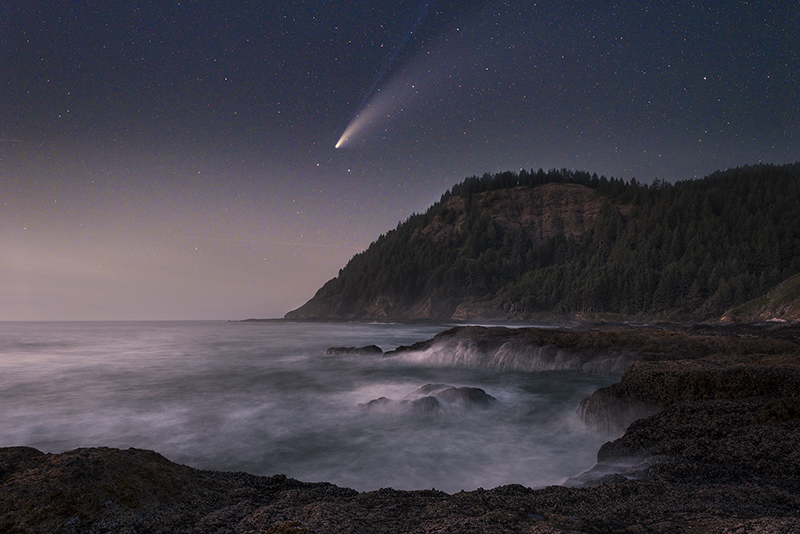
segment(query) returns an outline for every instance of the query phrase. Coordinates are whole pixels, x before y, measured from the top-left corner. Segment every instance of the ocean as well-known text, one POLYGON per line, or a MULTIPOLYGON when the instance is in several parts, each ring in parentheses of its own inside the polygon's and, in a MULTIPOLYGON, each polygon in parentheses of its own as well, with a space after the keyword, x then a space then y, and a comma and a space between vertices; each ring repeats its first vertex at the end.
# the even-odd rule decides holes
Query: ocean
POLYGON ((386 357, 371 355, 326 355, 327 347, 376 345, 385 351, 433 337, 450 326, 436 325, 191 321, 179 322, 0 322, 0 446, 31 446, 46 452, 60 452, 80 447, 151 448, 175 462, 202 469, 240 471, 261 475, 283 474, 307 482, 325 481, 362 491, 391 487, 405 490, 434 488, 450 493, 515 483, 535 488, 556 484, 591 467, 601 444, 615 436, 602 435, 585 426, 575 414, 579 401, 597 389, 618 381, 619 375, 557 370, 539 371, 519 370, 519 365, 484 367, 470 361, 414 354, 386 357), (428 383, 480 388, 497 400, 477 407, 445 402, 435 411, 417 411, 400 402, 428 383), (393 400, 378 409, 367 409, 366 402, 383 397, 393 400))

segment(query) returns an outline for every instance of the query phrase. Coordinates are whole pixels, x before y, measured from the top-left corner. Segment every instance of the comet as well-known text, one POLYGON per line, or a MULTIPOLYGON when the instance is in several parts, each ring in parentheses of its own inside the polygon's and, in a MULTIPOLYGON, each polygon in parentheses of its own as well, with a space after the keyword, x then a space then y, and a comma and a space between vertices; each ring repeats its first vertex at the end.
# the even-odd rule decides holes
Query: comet
POLYGON ((398 86, 396 85, 390 85, 388 90, 377 91, 373 97, 352 119, 336 144, 335 148, 342 148, 361 138, 370 128, 378 125, 385 119, 391 118, 393 109, 401 101, 405 100, 406 92, 402 83, 398 86))
POLYGON ((477 36, 483 31, 482 20, 490 20, 476 12, 463 24, 451 26, 449 30, 439 35, 435 41, 420 47, 416 54, 400 62, 398 67, 393 67, 400 56, 400 52, 425 18, 433 2, 426 2, 421 5, 412 28, 398 44, 384 67, 373 82, 349 123, 335 145, 335 149, 346 149, 365 142, 370 133, 381 128, 384 133, 389 131, 386 123, 403 117, 406 113, 417 109, 420 102, 442 102, 442 94, 449 93, 452 99, 456 99, 471 88, 475 91, 481 88, 472 82, 479 82, 483 72, 489 72, 488 67, 504 49, 492 44, 482 44, 477 36))
MULTIPOLYGON (((366 92, 344 132, 335 145, 337 149, 346 146, 362 130, 367 126, 374 123, 385 109, 386 99, 382 99, 380 93, 380 87, 385 78, 418 27, 425 19, 431 7, 435 4, 435 1, 424 1, 420 3, 415 19, 410 29, 394 47, 388 59, 375 78, 366 92), (382 101, 377 104, 375 100, 382 101)), ((395 97, 399 96, 395 90, 395 97)))

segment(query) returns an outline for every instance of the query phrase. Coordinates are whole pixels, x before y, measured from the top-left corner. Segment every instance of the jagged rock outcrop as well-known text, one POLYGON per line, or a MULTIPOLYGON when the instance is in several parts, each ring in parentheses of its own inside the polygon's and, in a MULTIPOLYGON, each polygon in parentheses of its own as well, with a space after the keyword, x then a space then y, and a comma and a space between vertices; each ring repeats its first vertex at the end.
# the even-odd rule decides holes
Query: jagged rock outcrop
POLYGON ((796 484, 800 483, 800 448, 795 446, 800 438, 800 419, 797 412, 783 413, 782 406, 797 404, 798 397, 767 398, 757 397, 744 399, 724 399, 680 402, 648 418, 633 422, 621 438, 605 444, 598 453, 598 462, 617 462, 628 459, 640 460, 649 457, 666 457, 673 463, 684 461, 699 466, 695 476, 701 476, 710 470, 715 470, 714 478, 728 477, 739 478, 766 477, 788 481, 796 484))
POLYGON ((742 363, 771 366, 790 365, 800 357, 800 326, 776 324, 768 325, 721 325, 665 324, 635 325, 604 323, 577 325, 573 328, 456 327, 440 333, 428 340, 386 351, 384 357, 405 357, 455 365, 462 365, 519 371, 565 370, 601 374, 622 374, 631 361, 655 361, 708 359, 727 364, 742 363))
POLYGON ((619 433, 635 420, 652 414, 672 404, 686 401, 732 399, 736 400, 760 397, 800 397, 800 367, 782 367, 747 365, 730 365, 710 360, 679 360, 655 362, 634 362, 627 369, 620 382, 598 390, 581 402, 577 413, 587 422, 612 433, 619 433))
POLYGON ((583 339, 573 331, 562 329, 510 329, 502 327, 457 327, 436 335, 433 339, 401 347, 385 352, 383 357, 406 357, 452 365, 478 367, 511 371, 536 371, 565 370, 590 373, 609 374, 621 373, 635 355, 622 344, 597 339, 587 342, 586 338, 591 337, 591 333, 583 332, 583 339))

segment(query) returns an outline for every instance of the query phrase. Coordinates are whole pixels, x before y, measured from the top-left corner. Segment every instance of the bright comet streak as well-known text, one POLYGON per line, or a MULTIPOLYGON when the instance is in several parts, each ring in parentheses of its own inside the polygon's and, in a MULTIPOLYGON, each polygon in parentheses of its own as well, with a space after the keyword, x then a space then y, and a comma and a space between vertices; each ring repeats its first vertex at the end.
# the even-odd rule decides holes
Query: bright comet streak
POLYGON ((347 127, 337 142, 335 148, 342 148, 354 141, 357 137, 362 137, 369 126, 376 125, 381 118, 385 118, 390 115, 390 111, 397 105, 400 97, 404 96, 405 90, 401 87, 399 92, 395 86, 395 90, 377 92, 373 98, 362 110, 360 114, 356 115, 347 127))
MULTIPOLYGON (((348 125, 335 145, 336 149, 348 147, 358 142, 364 143, 370 131, 402 116, 402 109, 412 109, 411 101, 418 102, 428 99, 431 91, 442 93, 460 87, 465 81, 463 75, 473 75, 481 70, 475 68, 473 56, 469 54, 464 54, 464 50, 469 50, 474 34, 459 27, 440 37, 438 41, 411 59, 387 77, 362 106, 348 125)), ((491 52, 483 51, 480 66, 492 60, 491 52)))
MULTIPOLYGON (((358 108, 354 117, 336 144, 334 148, 340 148, 349 141, 352 134, 359 130, 363 129, 364 123, 362 119, 364 116, 370 117, 375 114, 370 112, 370 107, 374 108, 373 102, 373 96, 376 92, 382 81, 387 74, 405 46, 409 41, 417 28, 426 18, 430 7, 435 4, 435 0, 431 1, 426 1, 420 4, 414 22, 409 32, 406 33, 401 41, 395 46, 390 55, 389 59, 371 85, 358 108)), ((386 106, 379 106, 382 109, 386 106)))

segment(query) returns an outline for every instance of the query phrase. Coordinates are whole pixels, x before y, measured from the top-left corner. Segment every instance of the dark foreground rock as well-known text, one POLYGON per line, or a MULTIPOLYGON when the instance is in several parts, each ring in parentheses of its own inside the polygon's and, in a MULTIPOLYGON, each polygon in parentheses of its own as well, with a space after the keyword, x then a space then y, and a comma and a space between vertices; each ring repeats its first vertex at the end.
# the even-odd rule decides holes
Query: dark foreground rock
MULTIPOLYGON (((0 448, 0 532, 87 532, 283 533, 342 532, 387 533, 436 532, 482 533, 721 532, 797 532, 800 527, 800 488, 797 481, 796 453, 782 456, 799 439, 797 420, 763 427, 764 450, 751 470, 737 432, 729 433, 725 446, 681 449, 680 433, 664 447, 650 439, 647 428, 665 423, 677 431, 681 425, 704 425, 702 415, 697 419, 676 407, 661 421, 653 420, 625 441, 604 448, 603 459, 629 458, 631 452, 675 455, 634 475, 636 480, 613 474, 594 487, 574 488, 556 486, 535 490, 516 485, 449 494, 433 490, 415 491, 381 490, 363 493, 325 483, 304 483, 281 476, 261 477, 246 474, 200 471, 172 463, 154 452, 134 449, 79 449, 61 454, 45 454, 30 448, 0 448), (780 434, 793 441, 774 452, 765 448, 779 443, 780 434)), ((749 425, 746 413, 731 416, 746 429, 749 425)), ((706 439, 715 440, 713 428, 706 432, 706 439)))

